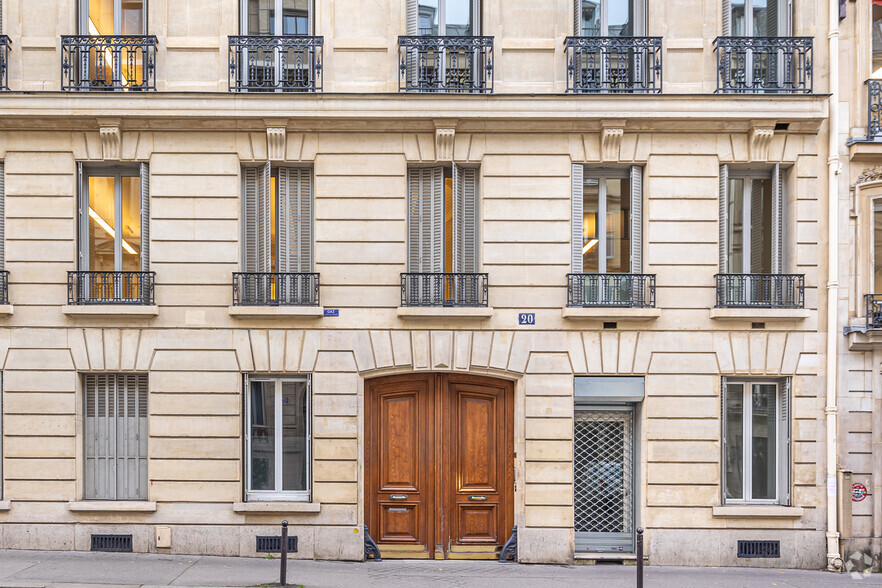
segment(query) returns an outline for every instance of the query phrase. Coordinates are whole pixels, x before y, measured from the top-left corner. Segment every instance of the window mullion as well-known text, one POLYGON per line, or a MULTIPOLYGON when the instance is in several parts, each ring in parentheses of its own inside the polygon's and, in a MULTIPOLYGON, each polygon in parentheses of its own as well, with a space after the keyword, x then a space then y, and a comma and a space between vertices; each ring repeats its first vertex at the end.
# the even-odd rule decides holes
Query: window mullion
POLYGON ((277 379, 274 382, 274 403, 276 408, 275 413, 275 430, 276 434, 275 443, 275 492, 281 492, 283 487, 282 480, 283 471, 282 470, 283 433, 282 428, 282 385, 281 380, 277 379))
POLYGON ((245 482, 246 500, 251 490, 252 452, 251 445, 252 433, 253 407, 251 401, 250 385, 248 375, 244 373, 243 378, 243 389, 245 412, 245 482))
POLYGON ((749 383, 745 383, 742 388, 743 392, 743 473, 742 477, 744 486, 743 491, 743 496, 745 501, 752 501, 752 428, 752 404, 753 384, 749 383))
MULTIPOLYGON (((114 0, 113 4, 114 16, 114 35, 122 35, 122 0, 114 0)), ((88 0, 85 2, 88 3, 88 0)))
POLYGON ((606 265, 607 253, 607 242, 606 238, 607 234, 606 220, 607 202, 607 184, 608 178, 601 176, 598 183, 598 217, 596 225, 597 227, 598 249, 598 273, 606 273, 607 269, 606 265))
POLYGON ((742 264, 741 273, 747 274, 751 273, 752 264, 751 255, 751 224, 752 204, 751 199, 753 178, 748 177, 744 179, 742 189, 742 264))
POLYGON ((122 176, 117 174, 114 178, 114 271, 122 271, 123 263, 122 232, 123 215, 122 214, 122 176))
POLYGON ((601 0, 600 5, 600 22, 601 26, 600 35, 604 37, 609 36, 608 21, 608 0, 601 0))

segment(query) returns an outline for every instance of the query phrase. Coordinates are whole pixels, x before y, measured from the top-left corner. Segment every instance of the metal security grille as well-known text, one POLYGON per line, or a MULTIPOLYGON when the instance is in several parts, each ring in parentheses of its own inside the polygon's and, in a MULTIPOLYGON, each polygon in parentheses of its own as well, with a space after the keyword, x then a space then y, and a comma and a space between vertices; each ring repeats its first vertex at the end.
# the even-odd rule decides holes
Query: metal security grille
POLYGON ((85 417, 85 498, 109 500, 147 500, 147 401, 148 395, 146 374, 85 374, 84 379, 85 417))
POLYGON ((118 552, 133 552, 132 535, 91 534, 91 551, 118 552))
MULTIPOLYGON (((281 536, 256 536, 256 552, 261 553, 280 553, 282 543, 281 536)), ((298 536, 288 536, 288 553, 296 553, 298 550, 298 536)))
POLYGON ((580 411, 575 412, 574 436, 575 450, 574 464, 575 484, 575 531, 585 539, 589 549, 623 551, 632 547, 633 519, 633 415, 632 411, 612 410, 580 411))
POLYGON ((762 540, 738 540, 737 545, 737 558, 780 558, 780 541, 762 540))

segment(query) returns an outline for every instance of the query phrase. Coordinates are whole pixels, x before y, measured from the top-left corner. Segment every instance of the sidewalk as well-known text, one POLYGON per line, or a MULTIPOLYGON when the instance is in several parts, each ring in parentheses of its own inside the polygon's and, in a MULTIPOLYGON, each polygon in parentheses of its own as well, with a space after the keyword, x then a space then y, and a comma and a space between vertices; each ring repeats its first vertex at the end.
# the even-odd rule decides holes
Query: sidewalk
MULTIPOLYGON (((114 554, 79 552, 0 551, 0 587, 82 586, 87 585, 142 586, 255 586, 278 581, 279 561, 251 558, 196 557, 143 554, 114 554)), ((500 564, 496 562, 447 561, 397 561, 357 563, 323 562, 290 560, 287 579, 308 588, 396 588, 434 586, 494 588, 532 588, 588 586, 607 588, 631 588, 635 586, 635 567, 609 566, 557 566, 500 564)), ((724 568, 646 567, 645 588, 665 587, 686 588, 810 588, 882 586, 882 575, 856 579, 847 574, 836 574, 814 571, 724 568)))

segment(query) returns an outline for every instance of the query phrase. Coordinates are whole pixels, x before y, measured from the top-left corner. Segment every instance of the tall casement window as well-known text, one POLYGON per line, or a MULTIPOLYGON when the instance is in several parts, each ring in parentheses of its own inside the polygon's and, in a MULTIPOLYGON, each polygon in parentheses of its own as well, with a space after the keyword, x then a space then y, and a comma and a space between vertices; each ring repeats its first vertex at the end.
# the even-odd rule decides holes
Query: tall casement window
POLYGON ((871 2, 871 27, 871 77, 877 79, 882 78, 882 3, 871 2))
POLYGON ((107 302, 152 303, 153 288, 149 270, 149 171, 146 162, 135 166, 89 167, 79 163, 78 167, 79 183, 79 237, 78 270, 70 277, 71 303, 107 302))
POLYGON ((413 34, 435 36, 471 36, 480 35, 480 0, 408 0, 408 11, 416 11, 416 31, 408 31, 408 34, 413 34))
POLYGON ((83 374, 84 403, 84 431, 85 453, 84 499, 90 500, 148 500, 148 381, 147 374, 83 374))
POLYGON ((4 305, 9 304, 8 285, 8 280, 9 273, 6 268, 5 243, 5 163, 0 160, 0 304, 4 305))
POLYGON ((311 497, 311 422, 310 409, 311 383, 309 376, 275 376, 245 375, 246 421, 246 498, 253 501, 274 500, 292 500, 309 501, 311 497))
POLYGON ((486 274, 478 274, 478 169, 454 164, 449 166, 408 169, 407 228, 407 273, 402 276, 402 303, 407 306, 486 306, 486 274))
POLYGON ((645 34, 645 5, 643 0, 575 0, 576 12, 575 35, 586 37, 621 37, 640 36, 645 34))
POLYGON ((638 166, 627 168, 598 168, 575 163, 572 168, 572 272, 569 279, 569 306, 596 305, 637 306, 650 306, 650 279, 642 274, 642 168, 638 166))
POLYGON ((790 36, 792 24, 791 20, 792 0, 723 0, 723 35, 738 37, 783 37, 790 36))
POLYGON ((724 378, 722 383, 723 393, 723 503, 759 503, 788 505, 790 501, 790 453, 789 380, 743 380, 724 378))
POLYGON ((235 304, 268 305, 318 305, 318 275, 313 273, 313 194, 312 169, 308 167, 273 166, 266 164, 261 166, 243 168, 242 255, 242 272, 237 273, 234 285, 235 304))
POLYGON ((156 38, 147 36, 147 0, 79 0, 78 36, 62 36, 62 58, 63 90, 136 90, 155 89, 155 60, 156 38))
POLYGON ((241 6, 242 35, 267 35, 272 36, 295 35, 312 35, 312 0, 243 0, 241 6))

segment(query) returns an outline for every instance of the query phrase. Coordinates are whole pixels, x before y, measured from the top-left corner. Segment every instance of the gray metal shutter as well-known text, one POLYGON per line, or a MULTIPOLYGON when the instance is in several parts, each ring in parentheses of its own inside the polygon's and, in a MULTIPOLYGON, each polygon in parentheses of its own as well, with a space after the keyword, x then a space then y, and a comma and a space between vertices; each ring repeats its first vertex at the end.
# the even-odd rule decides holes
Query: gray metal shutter
POLYGON ((573 36, 582 36, 581 23, 581 8, 582 0, 574 0, 573 13, 574 21, 573 36))
POLYGON ((778 445, 778 486, 780 490, 779 501, 782 505, 789 505, 791 500, 790 491, 791 438, 790 415, 790 405, 791 383, 789 378, 785 378, 779 387, 779 405, 780 409, 778 445))
POLYGON ((316 35, 315 31, 314 14, 315 6, 314 1, 310 1, 307 6, 308 14, 308 35, 316 35))
POLYGON ((418 0, 407 0, 406 7, 406 36, 414 36, 418 34, 418 0))
POLYGON ((3 162, 0 162, 0 271, 5 269, 5 195, 5 166, 3 162))
POLYGON ((257 189, 259 168, 243 168, 243 190, 244 194, 242 215, 243 221, 242 238, 243 242, 242 251, 243 258, 242 271, 249 272, 258 272, 257 251, 257 189))
POLYGON ((466 168, 453 164, 453 212, 452 216, 453 224, 453 271, 460 273, 473 273, 477 271, 477 174, 475 168, 466 168))
POLYGON ((572 273, 583 273, 583 207, 584 169, 582 164, 572 164, 572 195, 571 234, 572 260, 572 273))
POLYGON ((84 381, 85 417, 84 422, 85 454, 85 499, 124 500, 145 500, 148 496, 147 447, 148 395, 146 374, 85 374, 84 381))
POLYGON ((765 269, 763 266, 764 248, 763 244, 764 238, 764 234, 768 227, 764 226, 764 217, 763 210, 764 198, 770 196, 764 193, 761 181, 757 179, 745 180, 751 182, 750 227, 750 273, 765 273, 765 269))
POLYGON ((471 34, 474 36, 481 36, 481 0, 471 0, 470 9, 470 14, 471 34))
POLYGON ((784 272, 785 263, 784 254, 786 247, 784 241, 784 196, 782 171, 779 164, 775 164, 772 178, 772 234, 771 238, 772 242, 772 273, 778 274, 784 272))
POLYGON ((257 168, 243 168, 244 184, 243 221, 243 272, 271 272, 271 224, 272 220, 271 215, 271 174, 270 163, 257 168))
POLYGON ((720 166, 719 179, 719 273, 727 273, 728 269, 727 265, 728 259, 728 165, 724 164, 720 166))
POLYGON ((443 167, 434 168, 413 168, 408 170, 408 239, 407 248, 408 272, 425 273, 443 272, 443 167))
POLYGON ((730 0, 722 0, 722 25, 721 36, 731 36, 731 7, 730 0))
POLYGON ((150 267, 149 242, 150 242, 150 214, 149 209, 150 205, 149 188, 149 165, 146 163, 140 163, 140 172, 141 226, 140 257, 141 255, 141 271, 145 272, 149 271, 150 267))
POLYGON ((279 168, 278 173, 279 205, 279 223, 278 227, 279 251, 279 271, 286 272, 308 273, 312 271, 313 261, 313 214, 311 170, 307 168, 279 168))
POLYGON ((266 163, 259 171, 257 190, 257 229, 258 272, 271 272, 272 250, 273 245, 271 236, 272 212, 272 204, 271 199, 275 197, 271 189, 271 170, 270 163, 266 163))
POLYGON ((83 162, 77 162, 78 216, 79 225, 78 228, 78 270, 83 271, 89 271, 89 265, 88 250, 89 244, 89 216, 88 212, 89 208, 87 187, 85 181, 83 166, 83 162))
POLYGON ((631 233, 630 237, 631 255, 631 273, 636 274, 642 273, 642 205, 643 201, 642 178, 642 168, 638 166, 631 166, 630 172, 631 188, 631 233))

